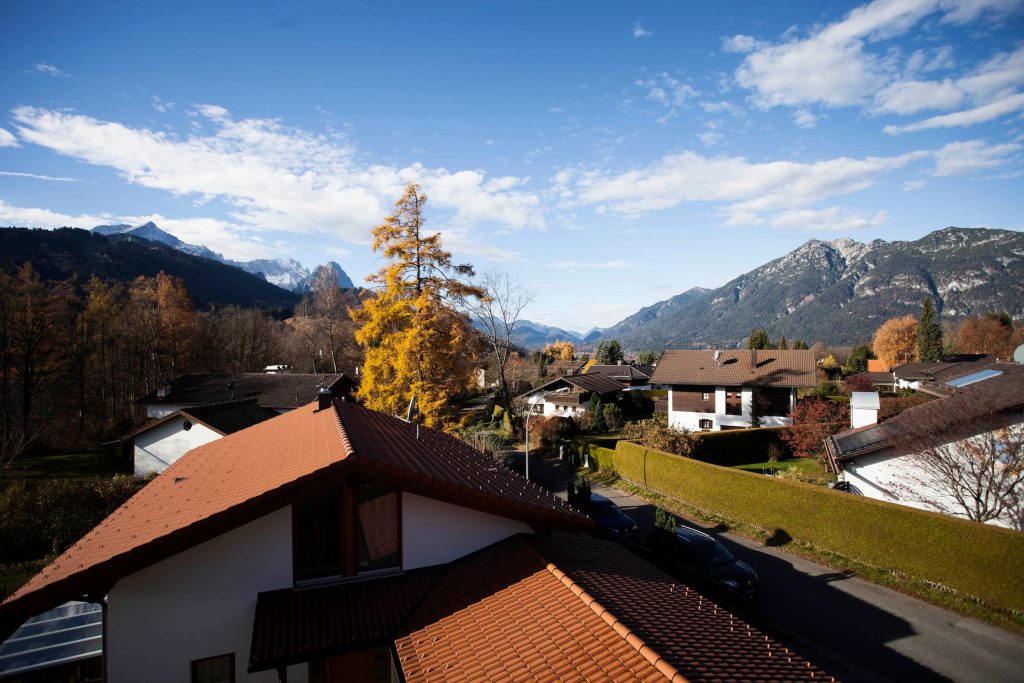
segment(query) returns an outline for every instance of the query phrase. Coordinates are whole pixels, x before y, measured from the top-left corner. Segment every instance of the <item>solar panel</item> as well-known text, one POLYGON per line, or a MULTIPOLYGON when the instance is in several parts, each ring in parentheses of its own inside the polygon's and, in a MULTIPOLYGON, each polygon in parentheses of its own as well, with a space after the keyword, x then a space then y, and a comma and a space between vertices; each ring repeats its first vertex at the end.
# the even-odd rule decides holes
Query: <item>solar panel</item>
POLYGON ((72 601, 37 616, 27 621, 5 641, 0 644, 0 676, 31 672, 61 663, 96 657, 102 655, 102 613, 100 604, 72 601))
POLYGON ((1004 374, 1002 370, 987 369, 954 379, 946 382, 947 384, 956 388, 961 388, 968 385, 995 377, 1004 374))

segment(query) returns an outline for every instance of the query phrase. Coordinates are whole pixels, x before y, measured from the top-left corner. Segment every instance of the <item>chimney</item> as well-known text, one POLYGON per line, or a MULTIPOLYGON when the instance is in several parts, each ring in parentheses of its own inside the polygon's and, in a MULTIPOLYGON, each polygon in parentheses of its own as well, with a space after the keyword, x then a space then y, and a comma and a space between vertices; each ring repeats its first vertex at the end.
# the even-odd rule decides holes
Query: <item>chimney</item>
POLYGON ((878 392, 852 392, 851 397, 850 406, 851 428, 855 428, 877 424, 878 412, 880 408, 880 401, 878 392))
POLYGON ((750 349, 750 355, 751 373, 756 375, 757 361, 757 349, 750 349))
POLYGON ((713 356, 713 358, 716 364, 716 366, 720 367, 721 365, 720 359, 722 354, 721 350, 715 350, 713 356))
POLYGON ((332 395, 330 389, 325 386, 319 389, 318 394, 318 410, 324 410, 330 407, 332 403, 332 395))
POLYGON ((171 384, 170 380, 165 380, 162 384, 158 386, 157 391, 157 397, 162 399, 171 393, 171 384))

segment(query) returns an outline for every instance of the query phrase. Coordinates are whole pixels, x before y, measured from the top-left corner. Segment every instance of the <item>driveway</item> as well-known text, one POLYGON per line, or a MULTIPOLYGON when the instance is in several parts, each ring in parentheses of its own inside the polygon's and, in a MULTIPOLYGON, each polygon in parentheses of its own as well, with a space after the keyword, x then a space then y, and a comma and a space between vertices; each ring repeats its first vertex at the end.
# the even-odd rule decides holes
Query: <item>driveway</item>
MULTIPOLYGON (((681 522, 715 535, 738 557, 755 568, 761 578, 761 593, 752 608, 751 621, 784 643, 803 654, 845 681, 1024 681, 1024 638, 975 619, 967 618, 881 586, 789 554, 778 546, 764 545, 718 528, 679 518, 681 522)), ((641 528, 637 539, 641 544, 654 525, 655 507, 646 501, 613 488, 597 485, 593 489, 617 503, 641 528)), ((565 463, 555 460, 531 459, 531 478, 564 498, 569 470, 565 463)), ((788 539, 774 539, 782 546, 788 539)))

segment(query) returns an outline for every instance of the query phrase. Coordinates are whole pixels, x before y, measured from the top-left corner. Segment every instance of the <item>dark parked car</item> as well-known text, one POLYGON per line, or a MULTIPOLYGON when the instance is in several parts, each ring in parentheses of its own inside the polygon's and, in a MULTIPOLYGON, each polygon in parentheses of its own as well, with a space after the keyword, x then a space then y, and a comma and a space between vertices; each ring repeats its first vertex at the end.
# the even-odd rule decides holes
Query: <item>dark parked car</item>
POLYGON ((637 524, 622 512, 616 504, 607 498, 597 493, 591 493, 590 502, 590 516, 594 518, 598 525, 616 535, 623 537, 633 537, 637 531, 637 524))
POLYGON ((759 586, 759 579, 754 569, 746 563, 736 559, 730 551, 713 537, 701 531, 677 524, 674 535, 663 531, 651 533, 650 544, 652 549, 670 562, 719 586, 738 596, 749 600, 756 596, 759 586))

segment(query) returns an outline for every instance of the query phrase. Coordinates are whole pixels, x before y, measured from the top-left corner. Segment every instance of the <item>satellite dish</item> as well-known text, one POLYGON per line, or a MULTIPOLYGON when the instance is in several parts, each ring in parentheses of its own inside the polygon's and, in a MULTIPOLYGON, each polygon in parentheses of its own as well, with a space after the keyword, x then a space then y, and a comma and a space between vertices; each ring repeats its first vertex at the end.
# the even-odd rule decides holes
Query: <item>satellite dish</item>
POLYGON ((1019 364, 1024 365, 1024 345, 1019 345, 1015 350, 1013 354, 1013 359, 1019 364))

